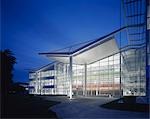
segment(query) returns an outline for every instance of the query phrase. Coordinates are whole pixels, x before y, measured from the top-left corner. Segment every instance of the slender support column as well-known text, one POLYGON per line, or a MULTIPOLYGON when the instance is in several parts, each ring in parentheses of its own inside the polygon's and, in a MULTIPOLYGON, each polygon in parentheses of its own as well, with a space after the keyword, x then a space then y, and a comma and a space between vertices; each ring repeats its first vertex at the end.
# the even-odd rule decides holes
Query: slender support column
POLYGON ((69 98, 72 99, 72 56, 70 56, 69 59, 69 75, 70 83, 70 87, 69 98))
POLYGON ((120 52, 120 80, 119 81, 120 85, 119 89, 120 87, 120 98, 123 96, 122 91, 122 63, 121 59, 122 61, 121 54, 121 50, 120 52))
POLYGON ((86 89, 87 85, 87 64, 84 65, 84 71, 85 69, 84 73, 85 71, 84 80, 84 96, 87 96, 87 93, 86 89))
POLYGON ((40 88, 39 79, 38 72, 36 72, 36 94, 39 94, 39 86, 40 88))
POLYGON ((41 72, 38 72, 39 77, 40 89, 40 95, 42 95, 42 90, 41 77, 41 72))
POLYGON ((57 68, 56 64, 57 65, 55 62, 54 67, 54 94, 57 94, 57 73, 56 70, 57 72, 56 66, 57 68))
POLYGON ((38 81, 38 74, 39 73, 35 72, 36 80, 35 93, 36 94, 38 94, 38 84, 39 86, 38 81))
POLYGON ((96 91, 96 97, 98 94, 98 88, 96 91))

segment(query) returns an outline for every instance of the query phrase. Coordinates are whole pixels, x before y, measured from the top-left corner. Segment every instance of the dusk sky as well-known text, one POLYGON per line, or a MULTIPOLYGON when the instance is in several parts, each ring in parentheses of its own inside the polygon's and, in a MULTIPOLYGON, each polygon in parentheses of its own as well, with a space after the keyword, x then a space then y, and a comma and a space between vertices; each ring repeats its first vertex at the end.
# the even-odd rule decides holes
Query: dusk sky
POLYGON ((38 55, 39 52, 46 52, 51 51, 65 47, 79 42, 83 42, 89 40, 95 39, 107 34, 119 28, 121 23, 119 22, 120 16, 120 0, 2 0, 2 7, 1 11, 2 15, 1 14, 2 20, 2 37, 1 41, 2 41, 1 49, 11 49, 17 59, 17 63, 14 70, 14 81, 18 82, 28 82, 28 69, 33 69, 38 68, 51 62, 50 60, 43 56, 38 55))

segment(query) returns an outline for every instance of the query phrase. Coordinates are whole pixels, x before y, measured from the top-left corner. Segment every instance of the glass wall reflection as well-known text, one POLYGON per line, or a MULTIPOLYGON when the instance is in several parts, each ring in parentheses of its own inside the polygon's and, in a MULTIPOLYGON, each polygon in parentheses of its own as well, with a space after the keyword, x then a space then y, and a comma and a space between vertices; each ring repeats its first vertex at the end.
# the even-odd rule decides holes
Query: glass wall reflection
POLYGON ((122 86, 123 90, 123 95, 126 96, 145 96, 146 94, 146 77, 145 66, 146 68, 145 59, 145 53, 146 55, 145 50, 146 52, 145 47, 137 49, 132 49, 122 52, 123 61, 122 66, 122 76, 123 88, 122 86))

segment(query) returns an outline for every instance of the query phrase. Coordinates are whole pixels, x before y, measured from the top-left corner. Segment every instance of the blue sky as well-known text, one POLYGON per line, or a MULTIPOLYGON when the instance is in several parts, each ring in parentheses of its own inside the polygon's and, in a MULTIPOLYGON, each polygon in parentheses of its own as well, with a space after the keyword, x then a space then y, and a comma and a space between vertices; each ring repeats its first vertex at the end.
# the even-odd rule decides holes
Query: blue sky
POLYGON ((11 49, 17 59, 17 64, 15 65, 14 76, 14 81, 27 82, 28 80, 28 69, 37 68, 50 62, 47 58, 42 56, 38 55, 39 52, 45 52, 54 50, 58 49, 80 42, 95 39, 107 34, 120 27, 120 0, 2 0, 2 7, 1 11, 2 15, 1 14, 2 20, 2 32, 1 49, 7 49, 5 48, 11 49))

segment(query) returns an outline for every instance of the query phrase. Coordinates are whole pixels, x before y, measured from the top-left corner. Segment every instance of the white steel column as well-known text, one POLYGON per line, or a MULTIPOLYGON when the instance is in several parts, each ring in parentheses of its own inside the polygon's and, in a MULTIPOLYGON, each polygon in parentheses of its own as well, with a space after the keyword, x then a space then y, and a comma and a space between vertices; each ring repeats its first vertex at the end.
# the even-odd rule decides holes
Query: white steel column
POLYGON ((83 72, 85 73, 84 78, 84 96, 87 96, 86 88, 87 86, 87 64, 85 64, 84 67, 85 71, 83 72))
POLYGON ((69 98, 72 99, 72 72, 73 74, 72 69, 72 56, 70 56, 69 59, 69 75, 70 83, 70 87, 69 98))
POLYGON ((40 71, 38 72, 39 76, 40 89, 39 91, 41 92, 39 92, 41 96, 42 94, 42 90, 41 77, 41 72, 40 71))
POLYGON ((38 72, 35 72, 36 76, 36 83, 35 94, 38 94, 39 85, 38 76, 38 72))
POLYGON ((57 72, 56 66, 57 64, 55 62, 54 67, 54 93, 56 96, 57 92, 57 81, 56 83, 57 79, 57 74, 56 70, 57 72))

